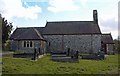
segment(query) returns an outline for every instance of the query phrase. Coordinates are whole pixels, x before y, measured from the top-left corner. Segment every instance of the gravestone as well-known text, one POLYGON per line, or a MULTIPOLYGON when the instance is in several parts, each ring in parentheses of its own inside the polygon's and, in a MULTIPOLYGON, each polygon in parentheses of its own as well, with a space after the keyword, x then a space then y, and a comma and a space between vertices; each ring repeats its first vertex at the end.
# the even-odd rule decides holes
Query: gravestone
POLYGON ((79 53, 77 49, 76 54, 76 59, 78 59, 79 53))
POLYGON ((105 59, 105 55, 104 51, 100 51, 99 56, 100 59, 103 60, 105 59))
POLYGON ((70 48, 68 48, 67 51, 67 56, 70 56, 70 48))
POLYGON ((71 49, 70 53, 72 54, 70 54, 72 59, 74 58, 74 51, 75 50, 71 49))
POLYGON ((36 53, 37 49, 35 47, 34 52, 33 60, 36 60, 36 55, 37 51, 36 53))

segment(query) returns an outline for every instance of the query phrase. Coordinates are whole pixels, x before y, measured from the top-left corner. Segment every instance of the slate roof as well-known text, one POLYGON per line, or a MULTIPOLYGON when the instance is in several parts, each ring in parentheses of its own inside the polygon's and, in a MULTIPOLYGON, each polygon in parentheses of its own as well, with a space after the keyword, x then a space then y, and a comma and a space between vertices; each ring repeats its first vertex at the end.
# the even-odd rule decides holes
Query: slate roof
POLYGON ((44 40, 43 36, 41 35, 40 30, 39 31, 37 29, 43 29, 39 27, 17 28, 10 37, 11 40, 44 40), (38 28, 36 29, 36 28, 38 28))
POLYGON ((39 31, 39 33, 43 34, 42 33, 45 27, 33 27, 39 31))
POLYGON ((111 34, 102 34, 102 39, 103 43, 110 44, 114 44, 113 38, 112 38, 111 34))
POLYGON ((48 34, 52 35, 57 34, 55 35, 64 34, 68 34, 66 35, 73 34, 101 34, 100 28, 99 28, 98 24, 97 24, 93 21, 60 21, 58 22, 47 22, 44 31, 43 29, 43 34, 48 34))
POLYGON ((60 34, 67 35, 71 35, 75 34, 73 35, 80 34, 101 34, 101 32, 98 24, 97 24, 93 21, 61 21, 57 22, 47 22, 45 27, 33 27, 21 28, 17 28, 13 33, 10 38, 12 41, 12 39, 17 40, 29 40, 27 39, 35 40, 40 39, 45 40, 42 35, 47 35, 45 34, 52 35, 62 35, 60 34))

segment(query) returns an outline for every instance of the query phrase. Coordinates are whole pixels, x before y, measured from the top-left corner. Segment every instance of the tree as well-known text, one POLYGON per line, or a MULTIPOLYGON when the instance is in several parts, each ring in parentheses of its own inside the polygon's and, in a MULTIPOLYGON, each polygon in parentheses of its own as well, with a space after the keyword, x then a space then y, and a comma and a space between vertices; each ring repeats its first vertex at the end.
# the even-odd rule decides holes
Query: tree
MULTIPOLYGON (((2 43, 2 18, 0 13, 0 50, 3 49, 1 47, 3 46, 1 45, 2 43)), ((0 51, 0 52, 1 52, 2 51, 0 51)))
POLYGON ((9 36, 12 30, 12 26, 13 27, 12 23, 8 23, 6 19, 5 21, 5 18, 2 18, 2 42, 3 44, 6 43, 6 42, 9 38, 9 36))
POLYGON ((5 52, 6 49, 9 50, 9 42, 6 41, 9 40, 10 32, 11 34, 12 28, 13 26, 11 22, 8 23, 7 19, 6 21, 5 18, 2 18, 2 47, 5 52))

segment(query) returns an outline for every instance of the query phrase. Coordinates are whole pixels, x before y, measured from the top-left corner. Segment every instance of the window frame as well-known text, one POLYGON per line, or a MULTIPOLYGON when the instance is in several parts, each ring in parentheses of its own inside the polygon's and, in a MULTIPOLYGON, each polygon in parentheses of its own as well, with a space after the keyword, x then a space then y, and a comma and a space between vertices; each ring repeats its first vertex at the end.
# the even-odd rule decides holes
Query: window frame
POLYGON ((25 40, 27 41, 23 41, 23 47, 26 48, 33 48, 34 46, 34 42, 29 40, 25 40))

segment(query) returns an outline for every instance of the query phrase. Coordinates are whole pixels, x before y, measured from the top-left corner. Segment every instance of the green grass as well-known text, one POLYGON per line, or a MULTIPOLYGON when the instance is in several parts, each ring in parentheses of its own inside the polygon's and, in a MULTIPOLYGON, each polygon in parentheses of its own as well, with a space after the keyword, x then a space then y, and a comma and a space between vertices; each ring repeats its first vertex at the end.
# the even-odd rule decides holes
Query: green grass
POLYGON ((42 58, 37 60, 38 61, 31 61, 30 59, 24 58, 20 58, 4 57, 3 60, 3 74, 117 74, 118 72, 118 55, 109 55, 106 60, 81 60, 77 63, 61 62, 55 62, 50 60, 50 55, 47 55, 42 58))

